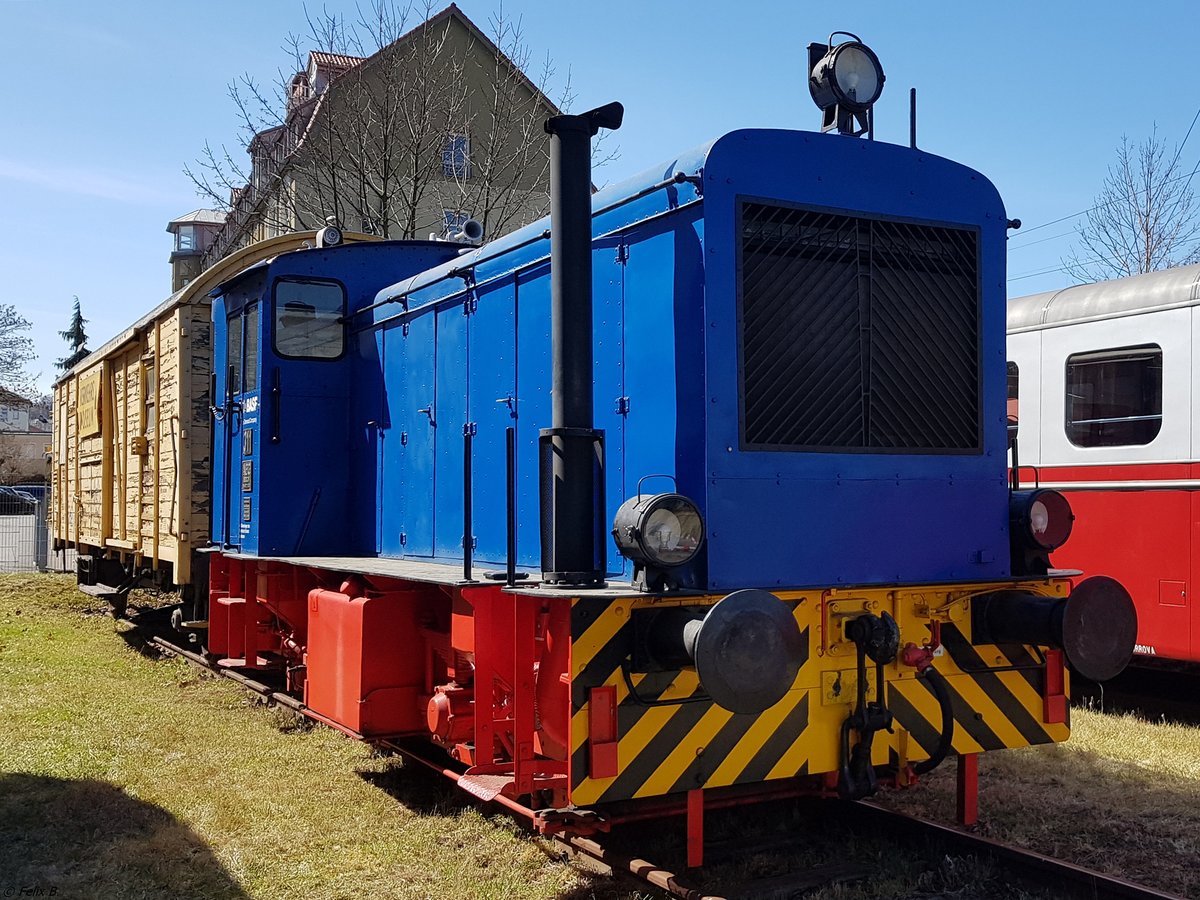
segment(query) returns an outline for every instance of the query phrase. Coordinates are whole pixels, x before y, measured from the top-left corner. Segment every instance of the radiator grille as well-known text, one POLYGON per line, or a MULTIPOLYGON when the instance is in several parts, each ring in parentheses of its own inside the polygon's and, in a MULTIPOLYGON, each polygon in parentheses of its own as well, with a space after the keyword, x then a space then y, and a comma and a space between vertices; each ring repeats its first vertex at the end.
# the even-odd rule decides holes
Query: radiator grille
POLYGON ((879 220, 744 201, 741 212, 741 336, 744 445, 748 447, 829 450, 968 452, 980 448, 978 232, 972 229, 879 220))

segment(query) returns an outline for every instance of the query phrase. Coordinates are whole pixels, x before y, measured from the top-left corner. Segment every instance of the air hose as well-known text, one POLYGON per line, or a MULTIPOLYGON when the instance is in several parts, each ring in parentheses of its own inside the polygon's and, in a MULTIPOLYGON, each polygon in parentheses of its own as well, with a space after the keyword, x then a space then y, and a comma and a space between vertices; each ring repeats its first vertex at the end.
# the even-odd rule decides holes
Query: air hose
POLYGON ((954 731, 954 713, 948 684, 946 680, 931 664, 919 674, 928 680, 938 701, 942 719, 942 724, 937 747, 930 758, 913 766, 913 771, 918 775, 927 774, 937 767, 947 756, 951 750, 954 731))

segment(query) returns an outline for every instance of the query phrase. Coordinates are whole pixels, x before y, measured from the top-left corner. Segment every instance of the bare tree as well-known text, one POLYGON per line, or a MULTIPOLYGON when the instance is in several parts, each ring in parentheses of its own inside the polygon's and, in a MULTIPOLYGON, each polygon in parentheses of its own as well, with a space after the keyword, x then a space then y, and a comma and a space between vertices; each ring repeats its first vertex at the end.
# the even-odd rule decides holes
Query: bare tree
POLYGON ((34 394, 36 377, 28 371, 27 367, 35 358, 33 343, 27 333, 32 324, 17 312, 15 306, 8 304, 0 304, 0 387, 25 397, 30 397, 34 394))
POLYGON ((1155 131, 1135 148, 1124 135, 1093 208, 1087 212, 1085 221, 1077 229, 1077 246, 1062 260, 1065 271, 1080 282, 1091 282, 1154 271, 1200 261, 1200 216, 1191 182, 1197 168, 1189 170, 1180 165, 1180 147, 1169 152, 1155 131))
MULTIPOLYGON (((279 84, 270 90, 244 75, 229 86, 251 161, 240 166, 226 148, 205 147, 195 165, 185 169, 201 195, 249 229, 260 221, 271 234, 320 226, 330 214, 351 230, 366 230, 391 238, 417 238, 442 227, 441 212, 477 217, 494 236, 545 213, 548 154, 541 123, 554 107, 544 98, 556 73, 548 59, 532 80, 524 71, 531 59, 520 21, 506 17, 502 8, 491 18, 489 39, 479 40, 447 15, 434 16, 433 0, 402 6, 391 0, 373 0, 352 24, 335 15, 306 16, 307 33, 289 35, 285 45, 295 72, 304 72, 308 49, 358 57, 325 88, 314 92, 302 75, 280 72, 279 84)), ((556 105, 569 106, 571 90, 569 77, 556 105)), ((214 257, 235 247, 217 246, 214 257)))

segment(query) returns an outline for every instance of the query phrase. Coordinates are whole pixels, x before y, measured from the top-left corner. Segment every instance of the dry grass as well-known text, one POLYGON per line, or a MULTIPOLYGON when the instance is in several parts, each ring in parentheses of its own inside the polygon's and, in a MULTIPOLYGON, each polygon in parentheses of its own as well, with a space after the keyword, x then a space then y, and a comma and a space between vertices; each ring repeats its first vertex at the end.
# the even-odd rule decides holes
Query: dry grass
POLYGON ((504 816, 486 816, 426 772, 409 770, 326 728, 295 728, 226 681, 202 675, 180 661, 147 659, 119 637, 127 628, 86 605, 68 577, 0 576, 0 890, 36 885, 69 897, 340 898, 380 897, 517 898, 629 896, 564 864, 504 816))
MULTIPOLYGON (((1065 744, 985 754, 980 763, 980 831, 988 836, 1186 897, 1200 896, 1200 728, 1163 722, 1150 723, 1129 715, 1110 715, 1084 709, 1072 710, 1073 735, 1065 744)), ((891 795, 884 800, 890 805, 940 821, 954 821, 954 766, 952 761, 929 778, 921 789, 891 795)))

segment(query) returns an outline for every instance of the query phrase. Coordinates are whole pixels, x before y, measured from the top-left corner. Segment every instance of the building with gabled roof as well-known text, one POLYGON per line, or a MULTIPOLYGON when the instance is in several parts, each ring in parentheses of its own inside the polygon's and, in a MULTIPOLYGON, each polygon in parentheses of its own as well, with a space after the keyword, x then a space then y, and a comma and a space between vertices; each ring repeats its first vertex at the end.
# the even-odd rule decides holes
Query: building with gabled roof
POLYGON ((34 405, 32 401, 8 389, 0 388, 0 431, 7 432, 30 432, 30 408, 34 405))
POLYGON ((284 122, 257 134, 248 146, 252 169, 248 183, 231 197, 231 209, 201 259, 205 266, 250 243, 285 233, 321 227, 331 215, 345 229, 394 238, 422 238, 455 230, 467 216, 479 219, 492 238, 542 215, 548 207, 548 152, 541 122, 560 111, 510 57, 453 4, 367 58, 313 50, 304 69, 289 80, 284 122))

